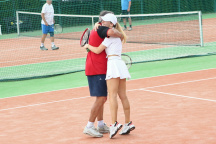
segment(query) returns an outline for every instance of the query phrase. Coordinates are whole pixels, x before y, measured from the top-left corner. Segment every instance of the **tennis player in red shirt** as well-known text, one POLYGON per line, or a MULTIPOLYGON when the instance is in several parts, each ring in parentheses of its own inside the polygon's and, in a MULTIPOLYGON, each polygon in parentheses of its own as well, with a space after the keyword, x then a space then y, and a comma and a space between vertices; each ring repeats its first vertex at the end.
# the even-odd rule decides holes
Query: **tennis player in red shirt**
MULTIPOLYGON (((107 133, 109 132, 109 128, 103 121, 103 106, 107 99, 107 87, 105 77, 106 79, 107 64, 107 60, 105 50, 100 53, 101 54, 96 54, 90 51, 87 56, 86 63, 85 73, 88 79, 90 94, 92 97, 96 97, 96 99, 91 109, 89 120, 83 132, 85 134, 89 135, 93 137, 102 137, 103 133, 107 133), (98 121, 98 123, 97 130, 94 126, 94 124, 96 117, 98 121)), ((108 36, 116 37, 120 37, 120 39, 123 35, 119 32, 116 30, 108 28, 109 27, 100 26, 97 31, 93 30, 91 32, 89 39, 89 44, 95 47, 98 47, 103 41, 105 37, 110 37, 108 36)), ((114 13, 110 11, 102 11, 100 14, 99 20, 100 22, 100 17, 105 15, 108 13, 114 13)))

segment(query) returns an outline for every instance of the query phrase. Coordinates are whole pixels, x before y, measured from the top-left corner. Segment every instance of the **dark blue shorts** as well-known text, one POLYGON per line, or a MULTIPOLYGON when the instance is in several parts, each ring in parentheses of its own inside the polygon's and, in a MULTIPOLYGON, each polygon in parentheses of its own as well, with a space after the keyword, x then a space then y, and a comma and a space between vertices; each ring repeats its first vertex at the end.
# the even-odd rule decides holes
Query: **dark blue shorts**
POLYGON ((130 12, 129 12, 126 10, 122 10, 122 15, 128 15, 128 17, 121 17, 124 18, 130 18, 130 12))
POLYGON ((104 75, 99 75, 87 76, 88 80, 89 87, 90 93, 91 96, 95 96, 98 97, 103 96, 107 96, 107 86, 105 78, 106 78, 106 77, 105 73, 104 75))
POLYGON ((51 25, 47 26, 43 24, 41 24, 43 34, 52 33, 54 33, 54 25, 51 25))

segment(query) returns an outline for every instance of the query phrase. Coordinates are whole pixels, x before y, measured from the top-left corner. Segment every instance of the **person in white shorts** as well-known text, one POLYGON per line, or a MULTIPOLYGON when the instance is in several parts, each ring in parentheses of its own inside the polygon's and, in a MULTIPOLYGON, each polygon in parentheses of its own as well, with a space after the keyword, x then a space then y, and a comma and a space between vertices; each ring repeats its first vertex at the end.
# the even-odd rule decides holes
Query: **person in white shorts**
POLYGON ((120 38, 108 37, 110 38, 105 38, 101 45, 98 47, 94 47, 88 44, 87 43, 84 47, 89 49, 93 52, 97 54, 101 53, 105 48, 105 50, 108 58, 107 67, 106 80, 108 89, 110 104, 110 108, 112 120, 112 124, 110 127, 110 138, 114 137, 118 131, 119 130, 120 130, 122 126, 121 124, 117 122, 117 112, 118 108, 117 95, 118 94, 123 106, 124 111, 125 115, 125 124, 121 132, 120 133, 121 135, 128 134, 133 130, 135 129, 135 127, 130 120, 130 106, 126 93, 126 78, 131 78, 131 77, 127 68, 126 64, 121 59, 122 47, 122 43, 126 42, 127 37, 123 31, 119 23, 117 23, 117 19, 115 15, 109 13, 102 17, 102 26, 107 26, 107 27, 116 29, 122 33, 123 35, 122 41, 121 40, 120 38))

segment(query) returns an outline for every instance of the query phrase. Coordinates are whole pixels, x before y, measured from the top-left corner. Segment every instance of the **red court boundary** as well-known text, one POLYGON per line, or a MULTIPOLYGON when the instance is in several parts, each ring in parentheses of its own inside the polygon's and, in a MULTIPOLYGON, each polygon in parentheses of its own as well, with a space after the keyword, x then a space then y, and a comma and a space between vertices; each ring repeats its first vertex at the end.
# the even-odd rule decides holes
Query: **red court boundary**
MULTIPOLYGON (((216 69, 206 70, 184 73, 132 80, 127 82, 128 90, 128 96, 131 106, 131 117, 136 128, 130 135, 124 136, 117 135, 114 139, 110 140, 107 133, 103 138, 92 138, 81 133, 87 122, 91 106, 94 100, 88 96, 88 87, 84 87, 57 91, 0 99, 1 106, 0 107, 0 143, 9 144, 16 142, 16 144, 34 143, 39 144, 44 143, 49 144, 90 143, 158 143, 162 144, 197 143, 203 143, 214 144, 216 140, 216 129, 215 125, 216 117, 216 100, 215 96, 216 90, 216 69)), ((109 101, 105 105, 105 112, 104 119, 109 125, 110 121, 109 101)), ((124 123, 124 116, 122 106, 119 104, 119 112, 118 116, 119 122, 124 123)))

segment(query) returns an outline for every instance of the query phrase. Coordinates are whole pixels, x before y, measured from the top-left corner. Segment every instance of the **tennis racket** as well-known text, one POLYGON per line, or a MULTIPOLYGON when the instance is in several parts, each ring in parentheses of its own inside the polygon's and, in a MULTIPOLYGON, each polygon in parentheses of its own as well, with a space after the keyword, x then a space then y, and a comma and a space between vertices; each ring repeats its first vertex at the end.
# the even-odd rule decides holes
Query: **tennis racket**
POLYGON ((55 24, 54 27, 54 31, 57 33, 62 33, 63 31, 63 29, 61 25, 59 24, 55 24))
POLYGON ((121 54, 121 58, 125 63, 128 69, 130 69, 130 68, 132 65, 132 60, 129 56, 125 54, 121 54))
MULTIPOLYGON (((86 28, 81 37, 80 42, 80 46, 82 47, 86 44, 88 44, 88 42, 90 34, 90 29, 88 28, 86 28)), ((87 49, 87 53, 88 52, 91 50, 87 49)))

